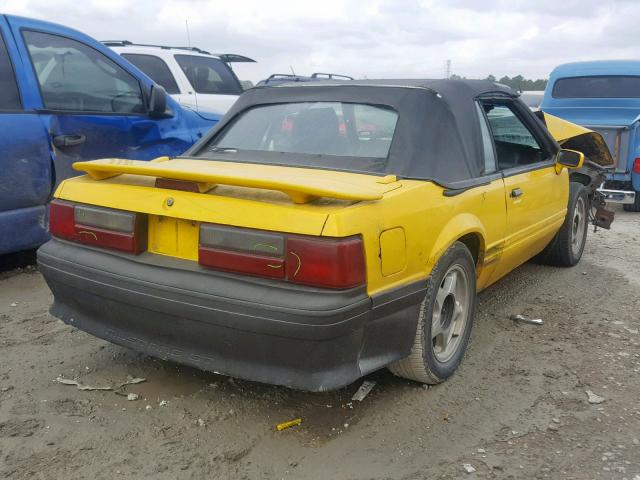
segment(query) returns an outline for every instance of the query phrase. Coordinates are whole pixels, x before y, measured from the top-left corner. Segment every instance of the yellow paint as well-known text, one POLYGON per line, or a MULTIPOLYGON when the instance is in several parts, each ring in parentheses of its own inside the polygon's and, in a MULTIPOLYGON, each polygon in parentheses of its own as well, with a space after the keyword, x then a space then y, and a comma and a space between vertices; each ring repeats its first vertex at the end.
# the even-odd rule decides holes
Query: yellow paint
POLYGON ((570 149, 581 152, 591 161, 603 167, 611 167, 615 165, 615 160, 611 154, 604 138, 600 133, 596 132, 551 115, 544 113, 545 122, 549 131, 563 148, 570 149))
POLYGON ((393 183, 397 181, 397 177, 394 175, 387 175, 377 180, 377 183, 382 184, 388 184, 393 183))
POLYGON ((593 131, 578 125, 567 121, 549 114, 543 113, 547 128, 557 142, 561 144, 565 141, 570 138, 576 137, 583 134, 592 132, 593 131))
POLYGON ((406 240, 403 228, 398 227, 383 231, 380 235, 380 253, 382 276, 388 276, 401 272, 406 267, 406 240))
POLYGON ((298 418, 293 420, 281 423, 276 426, 277 431, 281 431, 291 427, 299 425, 303 422, 301 418, 298 418))
MULTIPOLYGON (((126 210, 133 210, 151 215, 184 220, 183 226, 192 221, 213 223, 291 233, 337 237, 361 235, 364 241, 367 270, 367 291, 372 295, 415 281, 426 279, 437 260, 451 244, 464 235, 476 235, 482 251, 478 264, 478 288, 483 288, 490 283, 491 275, 501 255, 506 226, 505 194, 502 179, 474 188, 457 196, 445 197, 442 188, 430 182, 411 180, 401 180, 388 185, 383 201, 350 202, 321 199, 305 204, 295 204, 273 194, 266 195, 263 191, 222 185, 206 194, 154 188, 154 177, 123 176, 97 181, 85 176, 63 181, 55 196, 66 200, 126 210), (406 248, 389 254, 383 273, 380 239, 382 232, 400 227, 404 233, 406 248), (171 207, 166 203, 170 197, 174 201, 171 207), (490 252, 485 264, 484 251, 490 252), (403 269, 390 275, 401 265, 403 269)), ((150 220, 150 251, 195 260, 197 255, 196 235, 184 236, 190 246, 179 247, 176 242, 176 228, 169 223, 157 228, 156 220, 150 220)), ((353 174, 326 171, 334 176, 336 185, 353 174)), ((369 176, 374 183, 379 177, 369 176)), ((390 237, 397 244, 399 238, 390 237)))
POLYGON ((166 216, 150 215, 148 221, 148 252, 159 254, 190 260, 198 261, 199 222, 174 218, 166 216))
POLYGON ((388 188, 388 184, 380 184, 375 176, 351 173, 336 176, 332 171, 266 165, 198 160, 177 159, 168 161, 156 162, 114 159, 105 159, 85 162, 77 162, 72 165, 74 169, 86 172, 95 180, 104 180, 124 173, 206 183, 220 184, 259 188, 281 191, 289 195, 295 203, 308 203, 320 197, 328 197, 349 200, 379 200, 388 188))
POLYGON ((568 170, 563 168, 560 174, 556 173, 555 166, 548 167, 504 178, 507 210, 507 226, 504 243, 502 258, 498 263, 492 282, 503 276, 541 251, 551 240, 563 223, 566 213, 569 191, 568 170), (511 192, 519 188, 523 195, 516 197, 512 197, 511 192))
POLYGON ((77 232, 78 235, 86 235, 93 238, 94 240, 98 240, 98 238, 95 232, 87 231, 82 230, 77 232))
POLYGON ((558 175, 553 166, 481 185, 454 196, 445 196, 443 188, 431 182, 299 168, 232 164, 181 159, 150 164, 142 162, 91 162, 80 165, 102 181, 84 176, 65 180, 56 191, 56 198, 149 214, 149 248, 150 252, 197 261, 198 224, 206 222, 280 232, 332 237, 361 236, 364 243, 367 272, 367 290, 370 296, 427 278, 436 262, 454 242, 464 237, 479 244, 477 263, 477 287, 481 290, 540 251, 559 229, 565 214, 568 196, 568 171, 564 168, 558 175), (171 178, 218 182, 218 187, 204 194, 154 188, 155 174, 171 178), (323 197, 303 203, 294 203, 283 192, 323 197), (509 196, 511 189, 520 187, 525 195, 514 199, 509 196), (128 172, 109 178, 104 175, 120 172, 128 172), (112 171, 105 166, 116 165, 112 171))
POLYGON ((165 162, 170 160, 170 157, 166 156, 161 156, 163 157, 158 157, 150 161, 151 162, 156 163, 160 163, 165 162))
POLYGON ((506 210, 503 183, 500 179, 452 197, 443 196, 443 188, 430 182, 411 180, 400 180, 401 187, 385 194, 383 202, 363 202, 333 212, 329 215, 322 235, 335 237, 361 234, 364 242, 367 271, 367 290, 371 295, 414 282, 426 279, 434 265, 447 248, 458 239, 467 234, 477 236, 483 252, 491 248, 493 262, 485 266, 482 252, 478 264, 478 289, 484 288, 489 284, 495 261, 500 255, 506 227, 506 210), (380 254, 380 233, 400 226, 404 229, 406 244, 406 266, 400 273, 387 276, 383 275, 380 254))
POLYGON ((258 229, 278 231, 284 230, 293 233, 313 235, 320 235, 328 214, 351 203, 339 201, 316 204, 295 205, 287 199, 267 197, 267 201, 262 199, 260 190, 253 199, 247 190, 233 187, 221 186, 206 194, 154 188, 155 177, 146 177, 124 176, 96 182, 86 175, 63 181, 55 193, 58 198, 105 207, 184 219, 242 227, 247 226, 258 229), (169 198, 173 199, 173 204, 170 208, 166 202, 169 198))
POLYGON ((216 187, 218 185, 208 182, 197 182, 197 185, 199 193, 204 193, 216 187))

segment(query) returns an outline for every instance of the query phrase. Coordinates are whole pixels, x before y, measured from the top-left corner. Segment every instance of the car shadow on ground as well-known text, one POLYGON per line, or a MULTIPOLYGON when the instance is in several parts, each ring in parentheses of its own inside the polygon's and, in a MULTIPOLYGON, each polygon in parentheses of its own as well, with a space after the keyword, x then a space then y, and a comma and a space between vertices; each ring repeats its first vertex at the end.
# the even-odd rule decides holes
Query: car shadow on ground
POLYGON ((36 261, 36 249, 23 251, 9 254, 0 255, 0 277, 5 274, 17 269, 23 269, 29 267, 35 267, 36 261))

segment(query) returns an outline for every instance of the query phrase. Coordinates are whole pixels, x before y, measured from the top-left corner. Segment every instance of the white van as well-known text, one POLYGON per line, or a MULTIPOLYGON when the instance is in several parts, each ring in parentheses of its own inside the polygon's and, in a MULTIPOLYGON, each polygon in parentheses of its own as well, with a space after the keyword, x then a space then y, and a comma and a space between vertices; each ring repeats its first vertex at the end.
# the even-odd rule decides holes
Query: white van
POLYGON ((116 40, 103 42, 136 66, 162 87, 182 105, 199 110, 223 114, 227 111, 243 91, 241 84, 229 64, 237 62, 256 62, 250 58, 233 54, 212 54, 195 47, 173 47, 153 45, 137 44, 124 40, 116 40))

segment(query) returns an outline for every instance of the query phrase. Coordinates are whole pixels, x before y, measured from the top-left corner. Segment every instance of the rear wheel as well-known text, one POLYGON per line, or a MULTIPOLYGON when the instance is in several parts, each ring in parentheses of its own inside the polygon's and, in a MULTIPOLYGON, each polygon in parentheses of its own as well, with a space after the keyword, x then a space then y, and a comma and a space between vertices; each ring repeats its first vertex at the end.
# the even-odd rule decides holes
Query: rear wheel
POLYGON ((640 192, 636 190, 635 195, 635 202, 632 204, 624 204, 622 208, 626 211, 633 212, 640 212, 640 192))
POLYGON ((476 295, 475 267, 472 255, 464 244, 457 242, 448 249, 435 266, 427 283, 427 292, 421 304, 414 343, 409 356, 389 366, 390 371, 398 376, 428 384, 437 384, 449 378, 456 370, 460 364, 469 341, 475 311, 476 295))
POLYGON ((576 265, 580 260, 585 248, 589 222, 589 210, 590 206, 589 199, 586 188, 581 184, 576 182, 571 182, 568 208, 564 223, 554 238, 541 254, 537 258, 538 261, 549 265, 569 267, 576 265))

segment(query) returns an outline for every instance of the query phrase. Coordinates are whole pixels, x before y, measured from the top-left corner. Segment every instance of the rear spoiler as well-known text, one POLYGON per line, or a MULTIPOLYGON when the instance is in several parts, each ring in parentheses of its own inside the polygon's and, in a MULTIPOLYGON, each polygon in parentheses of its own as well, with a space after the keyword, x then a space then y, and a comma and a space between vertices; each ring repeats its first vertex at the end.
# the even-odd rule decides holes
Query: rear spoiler
POLYGON ((211 188, 219 184, 280 191, 289 196, 294 203, 303 204, 322 197, 356 201, 371 200, 379 200, 389 188, 388 184, 397 181, 395 176, 378 177, 369 175, 313 169, 190 159, 178 159, 170 160, 167 156, 150 161, 143 161, 119 159, 106 159, 73 163, 73 169, 86 172, 93 180, 102 180, 125 174, 147 176, 168 179, 195 182, 202 186, 207 185, 211 188))

